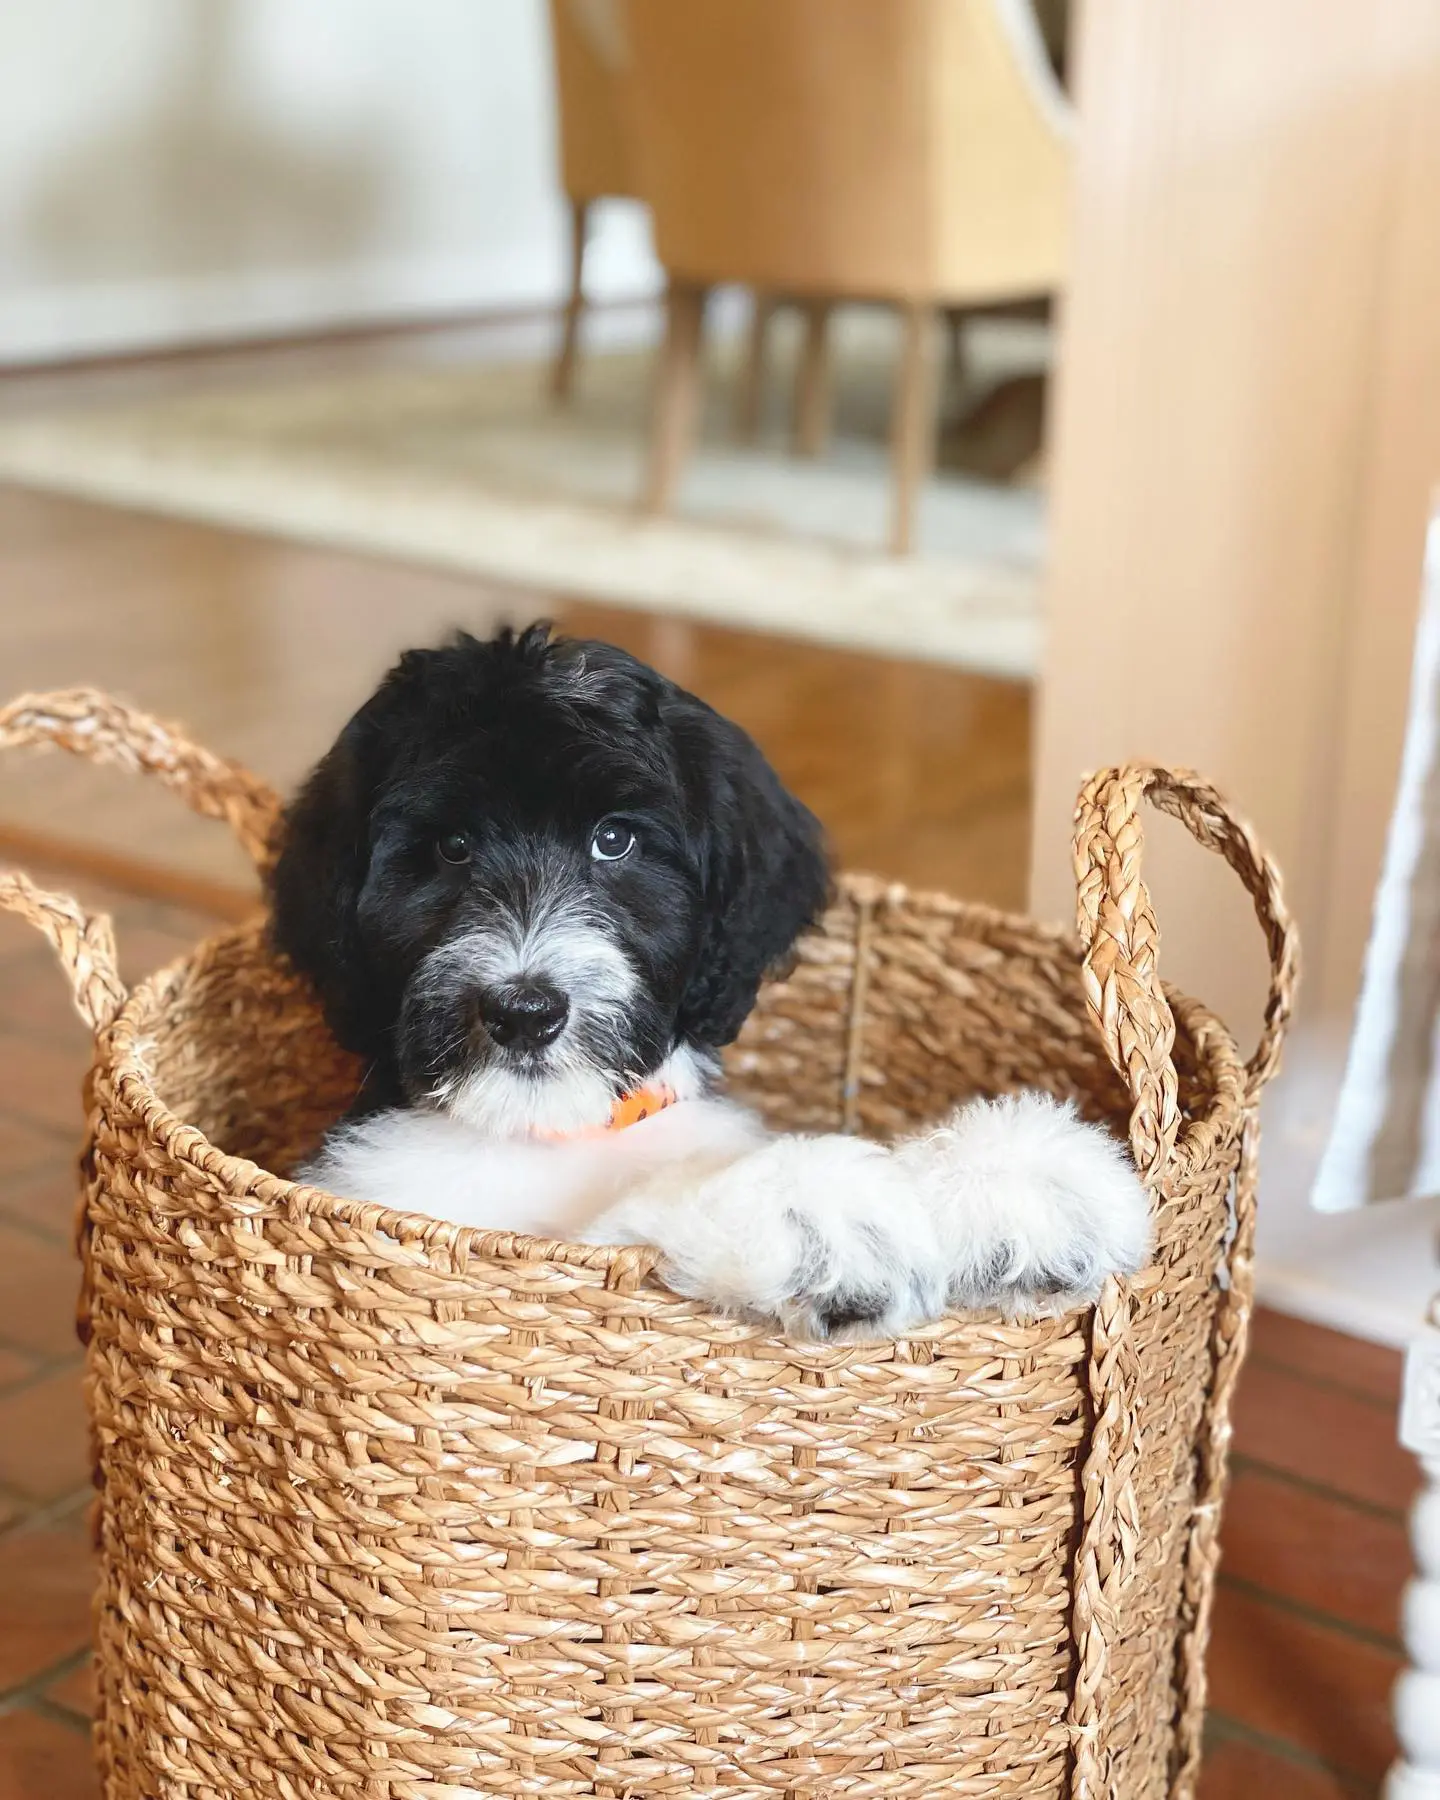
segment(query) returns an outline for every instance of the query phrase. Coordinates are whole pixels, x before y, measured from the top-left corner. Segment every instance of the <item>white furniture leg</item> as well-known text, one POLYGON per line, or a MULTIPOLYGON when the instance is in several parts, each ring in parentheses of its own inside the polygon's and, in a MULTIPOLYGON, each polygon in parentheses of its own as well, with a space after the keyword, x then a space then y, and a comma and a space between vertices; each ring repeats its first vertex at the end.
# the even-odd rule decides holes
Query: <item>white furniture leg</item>
POLYGON ((1393 1712, 1402 1755, 1388 1775, 1383 1800, 1440 1800, 1440 1329, 1430 1327, 1412 1345, 1407 1358, 1401 1425, 1401 1441, 1420 1458, 1426 1482, 1412 1512, 1412 1536, 1417 1572, 1406 1588, 1402 1608, 1402 1633, 1409 1664, 1396 1683, 1393 1712))

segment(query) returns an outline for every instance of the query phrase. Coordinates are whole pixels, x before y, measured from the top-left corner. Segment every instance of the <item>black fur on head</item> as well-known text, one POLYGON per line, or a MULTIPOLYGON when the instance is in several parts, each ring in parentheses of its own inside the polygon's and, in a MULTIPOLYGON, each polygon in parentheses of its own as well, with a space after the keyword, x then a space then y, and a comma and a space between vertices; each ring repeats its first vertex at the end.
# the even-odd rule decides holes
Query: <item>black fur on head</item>
POLYGON ((482 641, 462 633, 440 648, 407 652, 344 730, 290 807, 272 889, 275 944, 316 985, 337 1038, 373 1066, 373 1092, 444 1104, 487 1073, 534 1086, 601 1075, 614 1090, 654 1072, 677 1047, 711 1051, 735 1038, 765 976, 824 905, 828 882, 821 830, 741 729, 628 654, 605 644, 557 639, 542 624, 482 641))

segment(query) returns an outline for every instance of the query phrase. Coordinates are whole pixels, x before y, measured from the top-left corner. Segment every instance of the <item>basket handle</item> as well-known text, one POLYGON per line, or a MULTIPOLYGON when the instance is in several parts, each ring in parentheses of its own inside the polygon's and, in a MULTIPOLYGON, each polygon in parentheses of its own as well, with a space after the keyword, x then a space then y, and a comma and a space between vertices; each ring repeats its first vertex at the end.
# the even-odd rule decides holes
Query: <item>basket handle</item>
POLYGON ((1282 894, 1280 875, 1248 827, 1209 783, 1191 771, 1146 764, 1130 764, 1101 770, 1082 786, 1075 812, 1074 850, 1085 996, 1112 1061, 1132 1097, 1131 1144, 1142 1179, 1152 1185, 1161 1179, 1172 1155, 1179 1125, 1176 1072, 1173 1059, 1174 1021, 1158 975, 1158 927, 1141 871, 1144 841, 1140 812, 1143 800, 1180 821, 1203 846, 1224 856, 1250 893, 1270 954, 1270 983, 1260 1040, 1245 1069, 1245 1101, 1252 1106, 1277 1070, 1298 974, 1298 938, 1282 894))
MULTIPOLYGON (((26 694, 0 709, 0 748, 59 747, 92 761, 156 776, 203 816, 226 821, 262 875, 275 855, 281 802, 274 789, 248 771, 195 745, 179 730, 92 689, 74 689, 44 694, 26 694)), ((72 898, 40 889, 21 873, 0 876, 0 910, 14 911, 37 927, 49 939, 70 979, 76 1008, 97 1034, 112 1022, 128 998, 119 974, 113 929, 107 916, 89 913, 72 898)))
POLYGON ((96 1035, 115 1019, 128 997, 120 977, 113 930, 108 916, 88 913, 71 897, 37 888, 24 874, 0 875, 0 910, 13 911, 39 929, 49 940, 69 978, 76 1009, 96 1035))
POLYGON ((183 797, 198 814, 227 822, 259 871, 265 872, 273 861, 281 801, 272 786, 234 762, 218 757, 190 741, 183 731, 93 689, 79 688, 48 693, 24 695, 0 709, 0 748, 58 747, 94 762, 155 776, 183 797))

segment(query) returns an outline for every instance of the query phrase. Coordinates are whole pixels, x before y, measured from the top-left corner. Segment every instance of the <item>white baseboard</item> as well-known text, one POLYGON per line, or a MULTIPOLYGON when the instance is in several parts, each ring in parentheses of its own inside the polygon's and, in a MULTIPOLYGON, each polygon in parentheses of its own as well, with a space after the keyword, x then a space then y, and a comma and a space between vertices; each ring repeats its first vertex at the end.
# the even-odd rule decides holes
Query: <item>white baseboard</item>
MULTIPOLYGON (((454 258, 362 259, 308 269, 234 269, 114 281, 77 279, 0 283, 0 365, 22 366, 28 363, 159 350, 411 321, 467 312, 490 313, 555 307, 564 296, 565 232, 557 204, 554 225, 528 240, 454 258)), ((585 262, 588 296, 603 303, 654 300, 663 282, 636 210, 615 202, 601 207, 592 230, 585 262)))
MULTIPOLYGON (((355 269, 280 272, 39 290, 0 298, 0 362, 14 366, 65 359, 151 351, 411 321, 457 313, 549 308, 559 304, 560 291, 523 270, 501 271, 470 265, 464 267, 396 270, 355 269)), ((637 287, 628 292, 596 295, 608 301, 651 298, 654 288, 637 287)))
POLYGON ((1311 1322, 1394 1347, 1408 1345, 1440 1287, 1440 1198, 1395 1201, 1336 1212, 1319 1212, 1312 1204, 1316 1173, 1329 1139, 1348 1046, 1348 1018, 1317 1022, 1302 1020, 1287 1046, 1285 1072, 1266 1098, 1263 1115, 1257 1247, 1257 1292, 1262 1303, 1311 1322))
POLYGON ((1373 1205, 1347 1214, 1310 1214, 1303 1231, 1257 1258, 1257 1294, 1261 1303, 1303 1319, 1379 1343, 1404 1348, 1416 1334, 1440 1288, 1440 1197, 1373 1205))

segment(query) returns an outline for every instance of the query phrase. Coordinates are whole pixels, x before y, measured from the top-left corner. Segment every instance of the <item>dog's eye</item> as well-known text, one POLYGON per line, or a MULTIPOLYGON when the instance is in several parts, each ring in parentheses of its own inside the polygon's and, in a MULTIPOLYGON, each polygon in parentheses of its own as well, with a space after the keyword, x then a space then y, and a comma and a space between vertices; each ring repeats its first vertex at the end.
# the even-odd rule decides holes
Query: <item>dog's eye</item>
POLYGON ((597 827, 592 838, 590 852, 592 859, 599 861, 618 861, 628 856, 635 846, 636 838, 632 830, 622 822, 614 820, 605 820, 597 827))
POLYGON ((470 835, 462 831, 448 833, 437 839, 435 848, 438 856, 443 863, 456 866, 468 863, 472 857, 473 845, 470 835))

